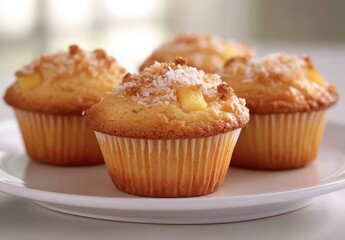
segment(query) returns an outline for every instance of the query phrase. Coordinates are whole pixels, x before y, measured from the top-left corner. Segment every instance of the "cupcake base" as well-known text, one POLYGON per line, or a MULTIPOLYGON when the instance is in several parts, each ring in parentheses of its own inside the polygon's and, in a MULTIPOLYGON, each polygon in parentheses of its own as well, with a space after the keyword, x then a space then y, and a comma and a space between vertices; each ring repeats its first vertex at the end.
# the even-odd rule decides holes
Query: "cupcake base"
POLYGON ((252 114, 249 123, 244 127, 236 145, 232 159, 231 166, 250 169, 273 170, 278 170, 293 169, 303 167, 307 165, 314 160, 317 154, 322 138, 327 117, 327 110, 319 111, 303 113, 281 114, 260 115, 252 114))
POLYGON ((240 128, 235 131, 210 137, 204 138, 173 140, 160 140, 138 139, 127 138, 112 136, 97 132, 96 133, 105 161, 107 168, 113 182, 119 190, 134 195, 150 197, 187 197, 204 195, 215 191, 222 184, 227 172, 234 147, 240 132, 240 128))
POLYGON ((68 115, 64 116, 36 113, 15 109, 15 114, 22 133, 23 138, 26 150, 29 156, 34 160, 48 164, 66 166, 74 166, 91 165, 103 163, 103 157, 93 131, 89 126, 86 119, 80 115, 68 115))

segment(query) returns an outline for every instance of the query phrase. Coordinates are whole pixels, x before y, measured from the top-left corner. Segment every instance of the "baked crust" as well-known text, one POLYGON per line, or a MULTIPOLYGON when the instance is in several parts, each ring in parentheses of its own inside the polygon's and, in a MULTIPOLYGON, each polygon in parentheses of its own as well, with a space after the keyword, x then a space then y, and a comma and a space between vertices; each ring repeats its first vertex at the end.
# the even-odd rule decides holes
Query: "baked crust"
POLYGON ((91 52, 86 52, 75 45, 71 45, 68 52, 61 52, 51 55, 44 55, 25 66, 20 70, 16 72, 17 79, 7 90, 4 97, 5 101, 14 108, 42 113, 67 115, 70 114, 80 114, 94 104, 100 101, 103 95, 112 90, 115 84, 119 82, 126 70, 120 66, 113 57, 108 56, 103 50, 97 49, 91 52), (42 80, 40 84, 32 89, 24 91, 20 88, 18 79, 24 76, 28 76, 38 73, 42 80))
POLYGON ((239 97, 245 98, 251 114, 263 114, 286 113, 315 111, 328 108, 336 103, 338 99, 338 93, 333 85, 323 80, 317 80, 313 79, 309 76, 310 72, 316 72, 315 68, 308 56, 300 56, 290 55, 283 53, 275 53, 262 58, 243 56, 235 57, 227 61, 224 67, 220 72, 222 79, 231 86, 239 97))
MULTIPOLYGON (((245 100, 237 98, 232 89, 220 80, 219 76, 212 74, 206 74, 192 67, 173 63, 156 63, 149 68, 146 68, 140 75, 134 74, 127 74, 119 85, 115 88, 113 92, 105 96, 102 101, 96 104, 86 111, 86 116, 94 130, 103 133, 115 136, 146 139, 181 139, 205 137, 211 136, 231 131, 244 126, 249 120, 249 114, 248 110, 245 106, 245 100), (203 96, 208 105, 205 109, 186 112, 182 109, 177 97, 177 91, 183 87, 198 86, 202 89, 203 96)), ((181 64, 181 58, 176 61, 181 64)))
POLYGON ((237 55, 250 54, 254 54, 254 50, 247 45, 237 43, 233 41, 225 41, 213 35, 207 34, 184 34, 178 36, 172 41, 163 45, 152 53, 144 62, 140 67, 140 71, 156 62, 172 62, 177 57, 181 56, 188 59, 189 65, 195 67, 208 73, 216 73, 223 65, 226 60, 237 55))

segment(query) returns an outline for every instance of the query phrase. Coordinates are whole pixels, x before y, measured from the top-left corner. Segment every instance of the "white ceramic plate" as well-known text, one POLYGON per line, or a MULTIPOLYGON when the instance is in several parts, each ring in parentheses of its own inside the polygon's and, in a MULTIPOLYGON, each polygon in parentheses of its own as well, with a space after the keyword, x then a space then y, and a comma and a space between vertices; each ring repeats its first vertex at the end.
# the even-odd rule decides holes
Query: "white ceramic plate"
POLYGON ((343 138, 345 134, 345 125, 328 124, 324 140, 317 159, 312 165, 302 169, 276 172, 230 169, 223 186, 215 193, 203 197, 170 199, 157 199, 132 196, 118 191, 112 184, 104 166, 80 167, 69 168, 48 166, 31 161, 24 153, 18 129, 15 122, 2 122, 0 126, 0 191, 33 200, 46 207, 54 210, 72 214, 95 218, 133 222, 183 224, 196 224, 240 221, 276 215, 295 210, 308 205, 311 199, 317 196, 345 188, 345 152, 343 138))

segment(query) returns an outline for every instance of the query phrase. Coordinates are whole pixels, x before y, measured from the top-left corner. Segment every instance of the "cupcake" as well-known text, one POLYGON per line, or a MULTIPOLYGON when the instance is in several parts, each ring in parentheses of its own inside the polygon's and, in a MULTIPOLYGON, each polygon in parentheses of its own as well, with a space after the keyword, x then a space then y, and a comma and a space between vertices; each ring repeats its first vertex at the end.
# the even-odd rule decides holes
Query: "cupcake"
POLYGON ((103 50, 99 49, 89 52, 84 51, 72 44, 67 52, 61 52, 51 55, 44 55, 40 57, 16 72, 16 80, 7 90, 4 97, 5 101, 13 108, 20 127, 27 153, 33 159, 47 164, 71 166, 76 165, 88 165, 102 163, 103 158, 92 128, 88 124, 82 112, 101 100, 101 97, 113 89, 114 85, 119 82, 125 70, 119 66, 115 59, 107 55, 103 50))
POLYGON ((227 84, 222 82, 218 75, 205 73, 194 68, 186 66, 186 60, 178 57, 174 63, 156 63, 145 69, 139 74, 126 74, 120 84, 116 86, 113 92, 105 96, 103 100, 86 111, 86 115, 89 122, 94 129, 103 154, 106 166, 113 182, 119 190, 134 195, 152 197, 187 197, 204 195, 212 192, 219 188, 223 181, 228 169, 233 149, 241 129, 249 121, 249 112, 245 105, 245 101, 236 97, 232 90, 227 84))
POLYGON ((321 142, 326 121, 328 108, 335 104, 338 99, 338 94, 333 85, 325 81, 315 68, 309 57, 294 56, 282 53, 275 53, 262 58, 248 57, 236 57, 229 60, 221 72, 222 79, 231 86, 239 97, 245 98, 252 118, 249 123, 243 130, 233 154, 232 166, 254 169, 273 170, 278 170, 299 168, 307 165, 315 159, 321 142))
POLYGON ((253 50, 249 46, 231 41, 222 40, 216 36, 208 34, 187 34, 178 36, 171 42, 165 44, 153 52, 144 62, 140 67, 141 72, 146 67, 153 65, 154 61, 163 62, 172 62, 177 57, 181 56, 188 59, 188 64, 207 73, 216 73, 224 65, 225 61, 234 56, 253 54, 253 50))

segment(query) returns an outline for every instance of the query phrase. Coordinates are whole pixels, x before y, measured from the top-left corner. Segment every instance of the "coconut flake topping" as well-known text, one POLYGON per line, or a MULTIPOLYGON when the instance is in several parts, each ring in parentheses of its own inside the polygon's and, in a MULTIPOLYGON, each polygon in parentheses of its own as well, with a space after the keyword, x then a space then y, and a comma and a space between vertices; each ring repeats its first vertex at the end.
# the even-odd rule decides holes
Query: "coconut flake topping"
POLYGON ((253 58, 248 56, 244 56, 236 57, 231 59, 225 64, 224 68, 220 74, 224 76, 231 75, 235 75, 239 72, 242 72, 242 83, 249 83, 255 80, 265 80, 270 75, 274 75, 279 76, 282 80, 287 79, 285 80, 289 81, 296 78, 300 74, 306 74, 307 67, 312 66, 312 64, 309 57, 305 56, 290 55, 283 53, 274 53, 261 58, 253 58))
POLYGON ((24 66, 23 68, 16 72, 16 76, 26 75, 30 75, 42 69, 46 69, 56 74, 54 76, 77 76, 84 77, 87 75, 94 77, 104 73, 111 74, 115 74, 124 71, 117 63, 115 59, 109 56, 101 49, 97 49, 91 52, 87 52, 82 50, 76 45, 71 45, 68 52, 64 52, 62 51, 55 54, 49 55, 43 55, 28 65, 24 66))
POLYGON ((160 63, 156 62, 151 66, 145 69, 139 74, 128 74, 124 76, 123 81, 115 87, 114 94, 121 96, 128 96, 140 104, 145 105, 153 105, 159 102, 163 102, 164 104, 169 105, 171 101, 177 101, 177 91, 185 86, 200 86, 204 95, 213 98, 218 96, 217 86, 222 82, 218 74, 206 74, 202 71, 198 70, 194 67, 190 67, 186 65, 187 63, 186 59, 180 58, 176 58, 175 63, 160 63))

